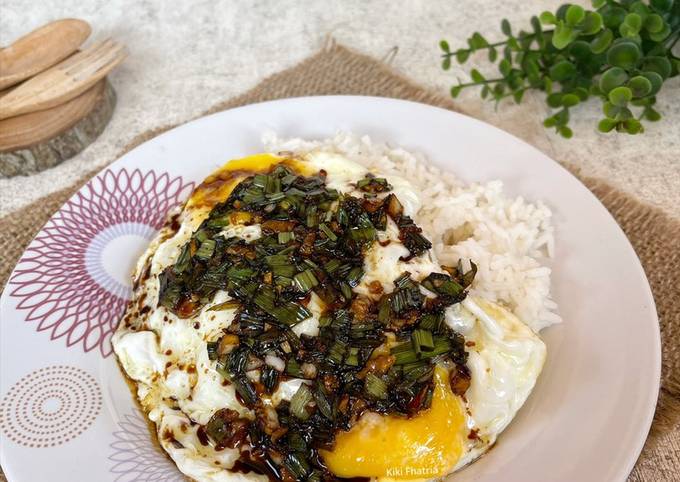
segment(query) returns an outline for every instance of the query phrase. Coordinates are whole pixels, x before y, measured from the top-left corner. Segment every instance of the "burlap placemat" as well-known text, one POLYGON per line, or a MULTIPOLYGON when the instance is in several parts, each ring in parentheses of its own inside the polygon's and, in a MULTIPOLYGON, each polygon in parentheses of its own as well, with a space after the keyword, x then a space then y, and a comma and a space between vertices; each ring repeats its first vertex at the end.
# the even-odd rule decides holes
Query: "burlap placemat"
MULTIPOLYGON (((680 471, 680 351, 677 346, 680 339, 680 221, 670 218, 658 209, 645 204, 600 180, 581 175, 572 169, 579 178, 602 202, 612 214, 628 236, 641 260, 653 290, 660 318, 663 344, 663 363, 662 388, 653 427, 642 454, 628 480, 649 482, 678 480, 680 471)), ((411 100, 460 111, 450 99, 417 86, 392 70, 382 62, 331 43, 324 50, 294 67, 268 78, 251 90, 237 97, 217 104, 206 113, 211 113, 242 105, 287 97, 336 94, 373 95, 411 100)), ((0 285, 4 285, 12 268, 29 242, 53 213, 96 172, 92 172, 75 185, 45 197, 0 219, 0 285)), ((139 135, 121 154, 164 131, 175 126, 167 126, 139 135)))

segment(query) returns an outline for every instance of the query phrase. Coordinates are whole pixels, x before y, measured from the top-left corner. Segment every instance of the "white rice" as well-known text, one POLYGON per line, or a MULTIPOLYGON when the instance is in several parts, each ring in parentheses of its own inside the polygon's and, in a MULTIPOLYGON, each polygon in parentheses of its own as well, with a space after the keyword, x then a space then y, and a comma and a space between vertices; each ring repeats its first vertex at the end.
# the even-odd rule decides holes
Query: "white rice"
POLYGON ((269 152, 290 151, 298 153, 320 150, 343 154, 349 159, 386 175, 393 174, 409 180, 420 193, 423 207, 415 220, 421 226, 432 242, 435 253, 442 264, 455 265, 460 260, 472 260, 478 265, 478 272, 472 287, 475 294, 506 306, 536 332, 547 326, 561 322, 557 307, 550 294, 550 268, 545 265, 547 259, 553 256, 554 240, 550 209, 540 201, 528 202, 521 197, 509 198, 503 194, 503 183, 499 179, 482 184, 465 184, 450 173, 441 171, 430 163, 421 155, 373 141, 367 136, 360 137, 349 133, 338 133, 334 137, 319 141, 310 141, 297 138, 283 139, 271 132, 262 136, 265 147, 269 152))

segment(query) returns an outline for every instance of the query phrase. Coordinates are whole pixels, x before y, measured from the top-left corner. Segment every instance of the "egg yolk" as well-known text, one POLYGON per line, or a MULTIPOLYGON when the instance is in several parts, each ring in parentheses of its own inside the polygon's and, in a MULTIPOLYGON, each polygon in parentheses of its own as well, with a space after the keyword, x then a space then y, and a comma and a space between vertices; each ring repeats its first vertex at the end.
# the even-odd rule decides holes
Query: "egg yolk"
POLYGON ((297 160, 266 153, 263 153, 229 161, 205 179, 194 191, 188 202, 187 207, 195 209, 205 208, 208 212, 215 204, 225 201, 236 186, 244 179, 254 174, 269 172, 276 164, 283 164, 290 168, 298 174, 307 175, 313 174, 312 170, 302 162, 297 160))
POLYGON ((437 366, 434 376, 434 389, 431 407, 410 419, 379 415, 372 413, 364 415, 349 431, 338 433, 333 451, 322 451, 321 454, 329 470, 339 477, 387 477, 397 479, 426 479, 444 476, 454 468, 464 450, 467 431, 463 403, 450 389, 447 369, 437 366))

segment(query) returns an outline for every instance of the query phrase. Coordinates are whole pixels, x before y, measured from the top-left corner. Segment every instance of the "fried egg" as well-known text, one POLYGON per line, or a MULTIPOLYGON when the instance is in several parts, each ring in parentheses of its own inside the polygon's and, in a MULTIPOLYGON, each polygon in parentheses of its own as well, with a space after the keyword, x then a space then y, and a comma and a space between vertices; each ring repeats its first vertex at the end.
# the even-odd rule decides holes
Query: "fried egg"
MULTIPOLYGON (((163 228, 136 266, 134 297, 113 338, 114 349, 125 375, 134 382, 140 404, 156 427, 159 442, 184 474, 198 481, 268 480, 262 475, 231 470, 239 457, 239 450, 227 448, 218 451, 201 441, 198 426, 206 424, 217 410, 227 407, 252 420, 253 412, 240 403, 232 384, 225 383, 206 351, 206 342, 217 338, 234 320, 236 309, 212 311, 210 307, 229 301, 229 295, 221 290, 193 317, 182 319, 158 304, 160 272, 177 261, 181 249, 216 204, 225 200, 238 183, 254 173, 266 172, 280 162, 303 176, 325 171, 327 186, 347 194, 356 192, 355 181, 370 171, 338 154, 313 151, 297 159, 273 154, 262 154, 231 161, 208 177, 194 192, 183 209, 170 214, 174 221, 163 228)), ((508 310, 471 293, 462 303, 446 308, 445 323, 465 337, 471 384, 463 397, 452 393, 449 381, 449 367, 443 364, 435 368, 432 406, 409 418, 366 412, 350 430, 338 432, 333 448, 320 453, 329 470, 338 477, 367 477, 383 481, 439 478, 468 464, 490 448, 527 399, 541 371, 546 354, 545 346, 536 334, 508 310)), ((408 252, 399 239, 397 226, 390 220, 378 243, 374 243, 364 258, 364 277, 354 291, 371 297, 370 284, 378 281, 386 293, 393 289, 393 280, 407 270, 418 281, 432 272, 443 272, 431 250, 406 262, 408 252)), ((406 179, 385 175, 403 206, 405 214, 417 218, 420 202, 418 194, 406 179)), ((308 306, 311 316, 294 327, 295 333, 317 336, 324 303, 313 293, 308 306)), ((223 230, 224 237, 238 237, 250 243, 261 236, 260 227, 235 220, 223 230)), ((290 399, 304 381, 292 379, 280 384, 268 403, 275 404, 290 399)), ((281 362, 273 359, 266 361, 274 367, 281 362)))

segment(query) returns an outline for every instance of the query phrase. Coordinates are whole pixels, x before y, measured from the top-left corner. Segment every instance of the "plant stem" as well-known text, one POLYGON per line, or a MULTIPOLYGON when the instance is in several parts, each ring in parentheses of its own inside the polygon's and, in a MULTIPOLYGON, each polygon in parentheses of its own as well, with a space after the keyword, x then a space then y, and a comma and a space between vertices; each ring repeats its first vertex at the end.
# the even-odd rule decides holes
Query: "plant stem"
POLYGON ((502 78, 497 78, 495 79, 486 79, 483 81, 477 82, 473 82, 462 84, 458 84, 457 87, 465 88, 466 87, 479 85, 486 84, 503 81, 506 79, 502 78))
MULTIPOLYGON (((495 43, 489 44, 479 49, 467 48, 469 49, 458 49, 461 51, 473 52, 473 50, 482 50, 500 46, 507 44, 511 38, 515 38, 515 40, 519 41, 524 40, 528 38, 534 37, 536 36, 535 32, 530 34, 528 34, 518 37, 511 37, 504 41, 500 41, 495 43)), ((448 52, 441 55, 444 57, 451 57, 456 55, 456 52, 448 52)), ((554 30, 547 30, 542 32, 543 34, 548 33, 552 33, 554 30)))

